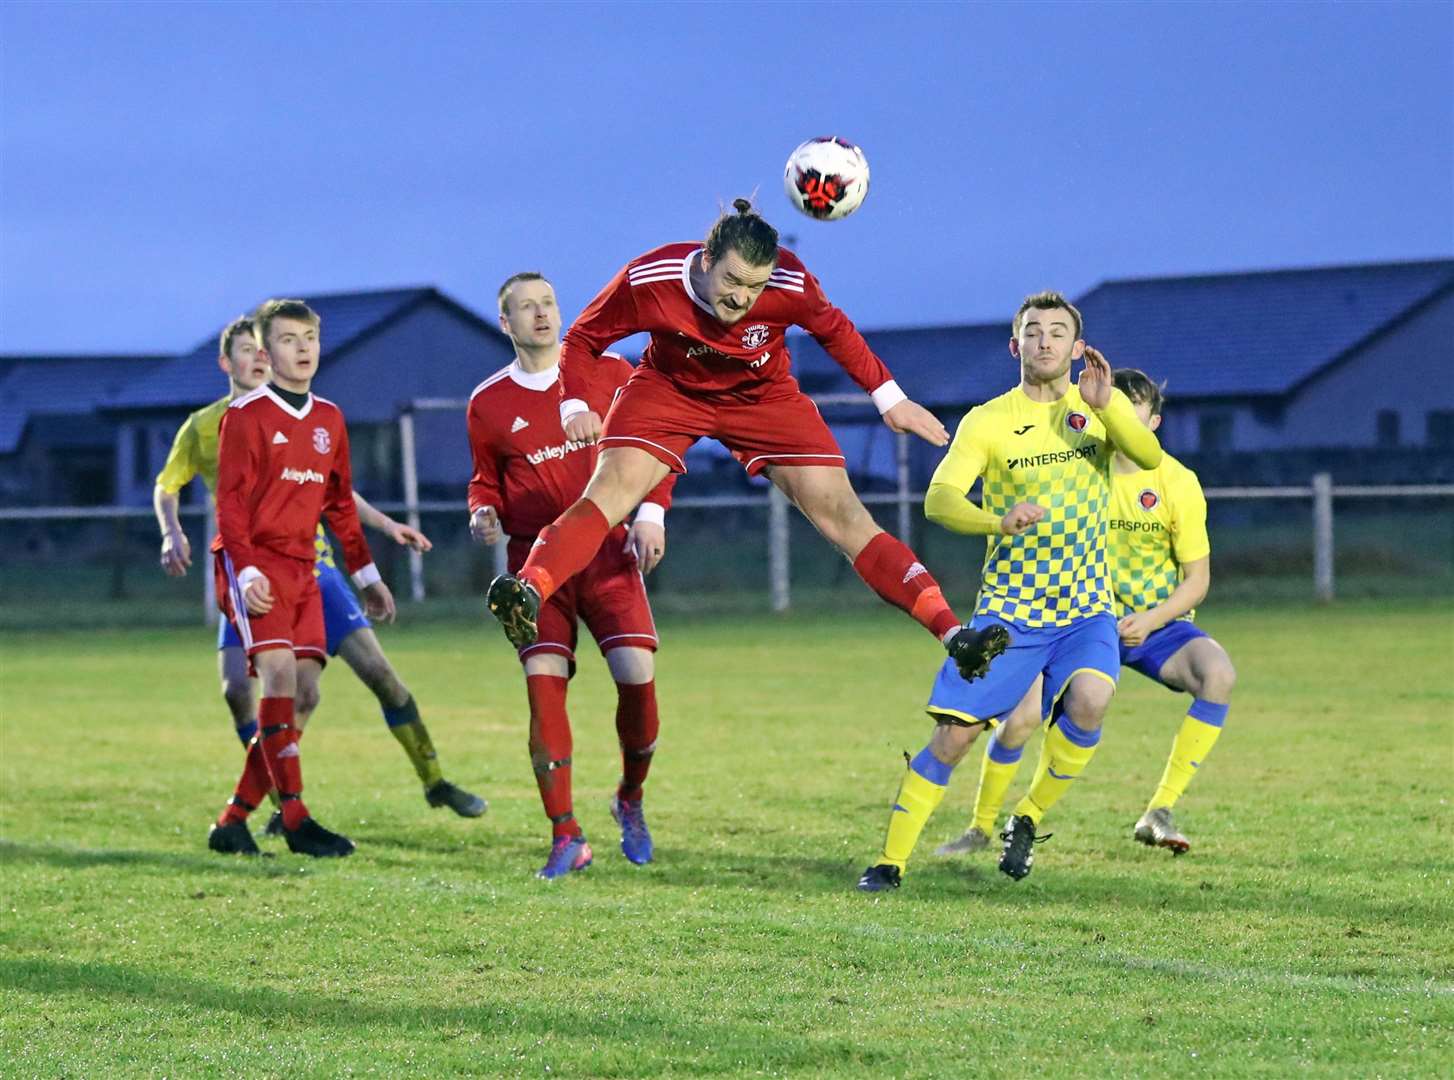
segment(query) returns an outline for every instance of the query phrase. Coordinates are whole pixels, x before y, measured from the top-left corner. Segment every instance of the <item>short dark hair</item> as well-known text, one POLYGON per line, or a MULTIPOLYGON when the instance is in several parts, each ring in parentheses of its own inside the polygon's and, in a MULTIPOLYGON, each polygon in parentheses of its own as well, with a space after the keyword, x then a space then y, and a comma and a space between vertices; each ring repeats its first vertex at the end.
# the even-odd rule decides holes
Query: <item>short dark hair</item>
POLYGON ((219 355, 226 358, 230 358, 230 350, 236 338, 241 335, 255 336, 253 321, 249 316, 240 316, 228 324, 221 332, 219 338, 219 355))
POLYGON ((274 320, 284 318, 310 323, 316 328, 321 329, 321 318, 304 301, 295 299, 269 299, 259 306, 253 314, 251 320, 260 345, 266 347, 268 333, 274 320))
POLYGON ((754 210, 749 199, 739 198, 733 201, 733 210, 722 214, 709 231, 705 243, 706 254, 715 261, 730 249, 736 250, 746 263, 756 266, 776 264, 778 256, 778 232, 754 210))
POLYGON ((1134 403, 1139 404, 1144 403, 1149 405, 1151 415, 1156 416, 1161 415, 1165 399, 1164 390, 1165 383, 1157 384, 1142 370, 1131 368, 1120 368, 1113 371, 1113 380, 1115 387, 1121 390, 1134 403))
POLYGON ((500 313, 505 314, 507 307, 507 297, 510 290, 515 284, 530 281, 542 281, 553 287, 552 283, 541 273, 537 271, 524 271, 511 276, 502 283, 498 291, 497 302, 500 313))
POLYGON ((1063 309, 1070 314, 1074 323, 1076 340, 1082 339, 1083 333, 1083 324, 1081 314, 1061 293, 1049 289, 1026 297, 1015 314, 1012 324, 1012 335, 1017 338, 1022 325, 1024 315, 1029 309, 1046 310, 1063 309))

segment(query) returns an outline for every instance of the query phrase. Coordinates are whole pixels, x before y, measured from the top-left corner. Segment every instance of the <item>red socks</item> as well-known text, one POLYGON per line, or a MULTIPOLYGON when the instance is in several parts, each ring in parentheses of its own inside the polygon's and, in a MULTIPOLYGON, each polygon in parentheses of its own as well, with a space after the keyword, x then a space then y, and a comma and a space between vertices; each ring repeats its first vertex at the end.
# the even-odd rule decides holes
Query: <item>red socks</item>
POLYGON ((546 814, 551 819, 553 837, 580 835, 581 829, 574 817, 571 784, 572 737, 565 705, 568 679, 544 675, 528 675, 526 681, 531 715, 529 744, 532 765, 546 814))
POLYGON ((294 702, 292 698, 263 698, 259 705, 259 732, 250 742, 243 771, 233 796, 218 819, 219 825, 242 820, 266 798, 270 790, 278 790, 285 828, 294 829, 310 814, 300 797, 303 786, 298 745, 299 734, 293 726, 294 702))
POLYGON ((636 684, 617 683, 618 701, 616 724, 622 755, 622 777, 617 793, 618 798, 629 801, 639 801, 642 795, 641 788, 650 768, 659 729, 659 721, 654 683, 636 684))
POLYGON ((580 498, 552 523, 543 529, 518 575, 520 579, 533 587, 544 601, 564 583, 590 563, 611 529, 611 524, 597 506, 585 498, 580 498))
POLYGON ((879 532, 862 550, 853 563, 854 570, 879 597, 904 611, 942 640, 946 633, 958 626, 960 622, 944 599, 938 583, 908 547, 886 532, 879 532))

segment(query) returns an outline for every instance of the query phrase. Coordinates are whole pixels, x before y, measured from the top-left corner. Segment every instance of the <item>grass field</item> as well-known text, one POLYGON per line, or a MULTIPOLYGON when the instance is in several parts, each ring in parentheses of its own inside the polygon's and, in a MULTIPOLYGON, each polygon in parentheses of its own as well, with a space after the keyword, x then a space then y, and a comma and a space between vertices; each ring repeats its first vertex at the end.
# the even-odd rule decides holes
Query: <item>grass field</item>
POLYGON ((876 850, 904 760, 929 734, 919 707, 937 661, 933 642, 892 612, 825 618, 666 621, 659 686, 665 724, 647 801, 659 862, 635 869, 620 856, 604 805, 617 771, 608 682, 593 654, 573 687, 578 812, 597 852, 593 868, 552 885, 533 880, 547 837, 526 758, 523 695, 513 657, 493 630, 441 624, 386 629, 385 644, 420 701, 449 776, 491 798, 488 816, 467 822, 429 810, 366 694, 341 665, 324 680, 324 702, 304 744, 310 806, 360 845, 355 858, 323 864, 286 855, 251 861, 210 856, 203 839, 241 761, 213 683, 209 638, 200 630, 0 637, 0 1067, 4 1076, 653 1075, 1133 1076, 1447 1076, 1454 1072, 1454 703, 1450 687, 1454 618, 1444 603, 1206 610, 1204 624, 1228 646, 1242 675, 1226 733, 1178 812, 1196 847, 1179 860, 1131 843, 1129 832, 1160 772, 1185 702, 1128 672, 1096 761, 1049 818, 1032 877, 1017 885, 995 871, 992 857, 949 865, 929 853, 965 825, 978 765, 961 769, 899 893, 869 899, 851 887, 876 850))

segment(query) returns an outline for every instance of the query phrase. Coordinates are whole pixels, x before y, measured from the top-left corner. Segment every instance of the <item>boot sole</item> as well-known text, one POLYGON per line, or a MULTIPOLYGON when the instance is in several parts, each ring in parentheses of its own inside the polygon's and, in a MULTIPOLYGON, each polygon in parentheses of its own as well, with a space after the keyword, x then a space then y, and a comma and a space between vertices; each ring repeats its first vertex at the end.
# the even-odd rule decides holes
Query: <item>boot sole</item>
POLYGON ((534 644, 538 636, 537 623, 527 615, 529 605, 525 585, 515 580, 504 579, 492 584, 487 599, 487 607, 500 623, 508 640, 519 649, 534 644))

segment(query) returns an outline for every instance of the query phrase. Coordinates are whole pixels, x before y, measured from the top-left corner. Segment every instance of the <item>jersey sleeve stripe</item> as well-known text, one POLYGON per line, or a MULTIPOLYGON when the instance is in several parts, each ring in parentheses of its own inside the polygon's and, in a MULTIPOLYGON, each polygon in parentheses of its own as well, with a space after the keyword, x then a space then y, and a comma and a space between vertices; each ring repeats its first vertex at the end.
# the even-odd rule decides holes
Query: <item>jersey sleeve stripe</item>
POLYGON ((502 368, 484 380, 474 388, 470 395, 470 402, 483 391, 498 382, 507 377, 509 373, 509 365, 502 368))
POLYGON ((776 288, 799 293, 805 293, 804 287, 799 284, 791 284, 785 281, 771 280, 767 283, 767 288, 776 288))
POLYGON ((673 272, 640 278, 634 278, 630 279, 630 285, 634 287, 658 282, 677 281, 681 280, 681 272, 678 270, 673 272))
POLYGON ((685 261, 684 256, 657 260, 652 262, 638 264, 629 268, 629 273, 633 275, 646 271, 673 265, 679 268, 685 261))

